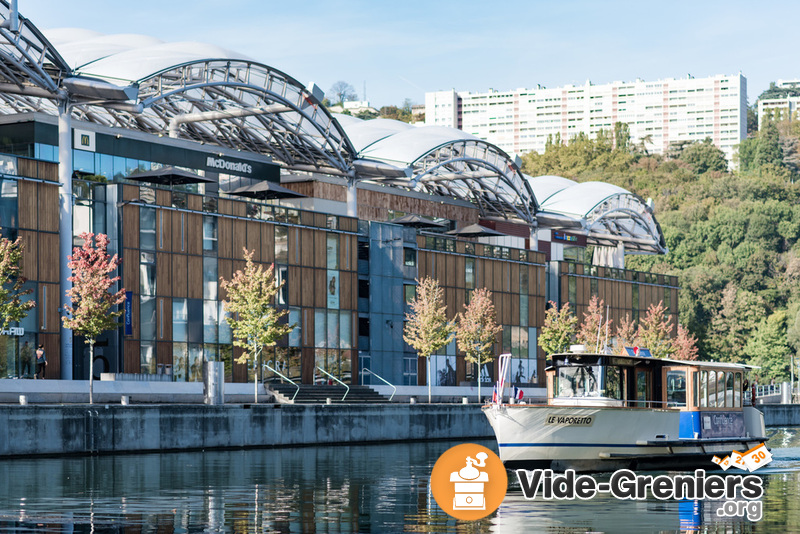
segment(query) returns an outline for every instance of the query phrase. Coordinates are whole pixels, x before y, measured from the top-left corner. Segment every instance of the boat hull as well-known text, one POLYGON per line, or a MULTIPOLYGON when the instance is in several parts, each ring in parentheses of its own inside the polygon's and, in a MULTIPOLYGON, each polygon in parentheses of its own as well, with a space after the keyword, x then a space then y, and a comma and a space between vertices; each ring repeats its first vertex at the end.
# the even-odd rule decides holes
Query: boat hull
POLYGON ((578 471, 609 471, 623 468, 644 469, 690 469, 696 467, 711 469, 717 468, 710 460, 715 455, 725 457, 733 450, 745 451, 765 441, 762 437, 733 437, 702 439, 679 439, 680 411, 660 409, 605 407, 575 407, 512 405, 500 406, 492 405, 482 408, 496 434, 501 461, 510 469, 530 469, 541 468, 557 470, 574 469, 578 471))

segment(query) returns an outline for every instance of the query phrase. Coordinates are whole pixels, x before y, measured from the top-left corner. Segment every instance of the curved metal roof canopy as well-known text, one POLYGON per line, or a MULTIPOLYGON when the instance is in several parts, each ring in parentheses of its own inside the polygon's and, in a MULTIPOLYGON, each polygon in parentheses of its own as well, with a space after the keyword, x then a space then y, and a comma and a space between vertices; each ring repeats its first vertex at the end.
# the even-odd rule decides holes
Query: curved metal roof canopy
POLYGON ((394 186, 436 195, 453 197, 475 203, 483 216, 515 218, 533 225, 538 207, 535 198, 516 161, 496 146, 457 129, 429 126, 418 128, 398 121, 382 119, 363 121, 349 117, 342 119, 347 134, 359 151, 359 157, 398 167, 410 167, 413 176, 406 178, 386 177, 383 182, 394 186))
POLYGON ((527 179, 535 193, 544 199, 541 204, 541 220, 545 220, 550 213, 580 222, 587 235, 587 243, 603 246, 614 246, 618 243, 624 243, 626 251, 631 252, 664 254, 668 251, 663 234, 650 206, 640 197, 618 186, 601 182, 590 182, 578 183, 568 179, 556 176, 541 176, 527 179))
MULTIPOLYGON (((316 94, 283 72, 217 47, 200 43, 165 43, 149 37, 136 35, 107 36, 83 30, 55 30, 51 32, 65 57, 27 20, 21 17, 19 35, 0 28, 0 84, 0 112, 15 113, 35 111, 56 114, 58 101, 66 96, 64 79, 80 77, 84 80, 103 80, 118 85, 133 84, 139 87, 139 100, 144 109, 134 114, 130 106, 73 97, 73 116, 80 120, 159 134, 169 132, 171 136, 273 156, 275 161, 289 168, 349 176, 354 174, 355 151, 341 127, 320 103, 321 93, 316 94)), ((0 0, 0 16, 8 19, 8 2, 0 0)))

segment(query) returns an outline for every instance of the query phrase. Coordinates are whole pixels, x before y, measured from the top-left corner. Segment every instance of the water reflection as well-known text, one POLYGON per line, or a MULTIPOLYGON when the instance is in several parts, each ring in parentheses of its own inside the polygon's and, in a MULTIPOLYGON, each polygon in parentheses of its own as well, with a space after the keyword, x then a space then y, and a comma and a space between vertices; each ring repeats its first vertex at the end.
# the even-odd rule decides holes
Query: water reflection
MULTIPOLYGON (((188 533, 193 532, 460 532, 539 532, 562 533, 609 532, 788 532, 800 525, 800 430, 776 429, 770 441, 775 459, 765 472, 764 518, 755 524, 743 518, 723 519, 715 515, 720 503, 707 501, 620 501, 603 495, 589 501, 527 501, 513 487, 497 513, 478 522, 458 522, 442 512, 430 496, 427 480, 437 456, 456 443, 438 442, 385 445, 109 456, 105 457, 0 461, 0 532, 188 533)), ((494 441, 480 443, 494 449, 494 441)))

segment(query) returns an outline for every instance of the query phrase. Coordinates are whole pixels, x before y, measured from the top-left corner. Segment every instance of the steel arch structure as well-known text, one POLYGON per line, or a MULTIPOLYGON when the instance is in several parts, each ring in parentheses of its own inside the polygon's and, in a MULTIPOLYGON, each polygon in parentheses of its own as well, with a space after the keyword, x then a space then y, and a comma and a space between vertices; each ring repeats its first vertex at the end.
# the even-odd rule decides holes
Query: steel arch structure
MULTIPOLYGON (((18 20, 19 25, 17 33, 6 27, 0 28, 0 89, 2 93, 31 94, 53 98, 64 96, 60 86, 61 81, 69 75, 70 68, 55 48, 44 36, 33 23, 19 15, 18 20)), ((9 3, 5 0, 0 0, 0 18, 5 25, 9 24, 11 15, 9 3)))
POLYGON ((476 138, 452 140, 434 147, 410 163, 414 176, 409 180, 389 180, 393 185, 409 189, 421 190, 430 194, 453 197, 471 202, 478 206, 482 216, 506 218, 513 217, 530 224, 535 223, 538 205, 531 189, 516 163, 499 148, 485 141, 476 138))
POLYGON ((111 106, 78 106, 79 118, 108 125, 116 125, 153 134, 162 134, 171 130, 171 121, 179 121, 178 133, 174 137, 272 156, 276 162, 290 169, 317 171, 346 176, 350 174, 356 152, 341 127, 308 89, 285 73, 254 61, 223 59, 209 59, 177 65, 138 80, 140 101, 144 108, 142 113, 136 114, 118 110, 111 106), (197 117, 197 121, 180 121, 185 116, 197 117))

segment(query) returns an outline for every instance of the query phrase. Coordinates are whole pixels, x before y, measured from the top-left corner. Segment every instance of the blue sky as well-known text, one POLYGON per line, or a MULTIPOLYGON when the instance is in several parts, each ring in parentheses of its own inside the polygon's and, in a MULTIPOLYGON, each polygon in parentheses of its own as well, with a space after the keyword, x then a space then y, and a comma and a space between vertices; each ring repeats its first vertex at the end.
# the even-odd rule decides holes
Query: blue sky
POLYGON ((651 2, 643 1, 450 1, 336 1, 174 0, 123 2, 115 0, 19 0, 20 13, 42 29, 72 27, 91 29, 105 33, 143 33, 168 41, 202 41, 230 49, 286 72, 303 83, 316 82, 326 93, 335 81, 343 80, 353 85, 361 99, 364 91, 373 105, 400 105, 405 98, 423 104, 425 91, 453 89, 470 91, 503 90, 540 85, 552 87, 573 83, 643 80, 743 73, 747 78, 750 104, 773 80, 800 78, 799 45, 800 2, 782 1, 758 4, 733 0, 651 2))

